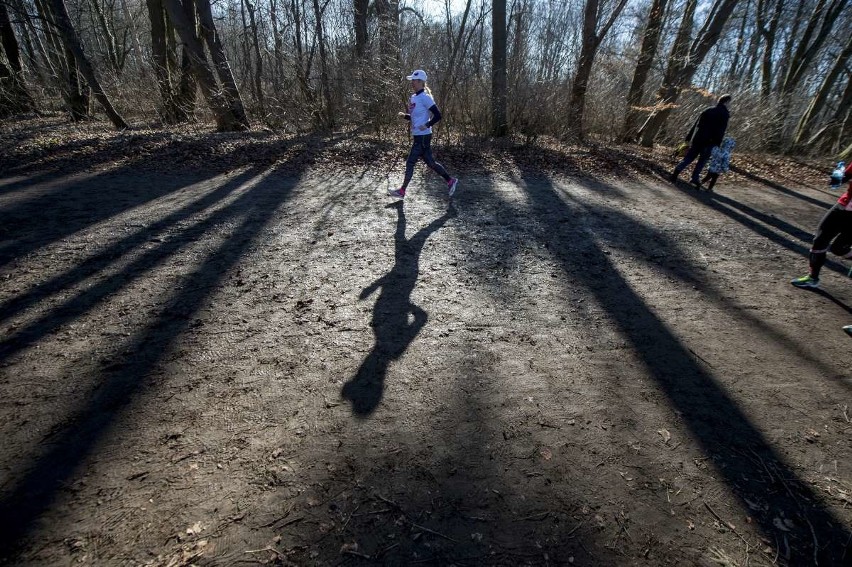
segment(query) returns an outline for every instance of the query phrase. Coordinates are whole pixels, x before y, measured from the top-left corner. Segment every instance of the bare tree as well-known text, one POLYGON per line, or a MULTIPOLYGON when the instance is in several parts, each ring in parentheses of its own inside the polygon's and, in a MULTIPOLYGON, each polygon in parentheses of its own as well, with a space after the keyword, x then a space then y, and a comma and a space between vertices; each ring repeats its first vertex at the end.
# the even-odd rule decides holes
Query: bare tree
POLYGON ((22 75, 22 67, 20 57, 19 45, 10 21, 7 9, 4 3, 0 2, 0 52, 4 55, 8 65, 0 58, 0 116, 7 116, 30 111, 35 109, 34 101, 25 87, 22 75))
POLYGON ((221 131, 235 131, 247 129, 248 123, 236 115, 228 99, 218 85, 217 79, 206 56, 202 43, 196 32, 195 22, 190 22, 179 0, 163 0, 167 12, 187 51, 194 74, 217 123, 217 128, 221 131))
POLYGON ((211 7, 209 0, 195 0, 200 24, 201 35, 207 46, 217 75, 222 85, 224 93, 224 99, 230 108, 234 117, 245 129, 249 128, 249 123, 241 96, 226 56, 225 50, 214 23, 211 7))
POLYGON ((321 114, 322 120, 320 126, 329 130, 334 127, 334 112, 331 89, 329 81, 328 64, 323 26, 323 9, 320 9, 319 0, 313 0, 315 20, 315 32, 319 48, 320 62, 320 78, 324 104, 324 108, 321 114))
POLYGON ((651 146, 655 138, 666 122, 683 88, 689 85, 698 68, 711 48, 718 40, 726 23, 738 1, 739 0, 716 0, 711 8, 707 19, 704 23, 695 40, 688 44, 695 10, 696 0, 688 0, 686 12, 671 53, 662 83, 657 95, 656 108, 643 126, 640 136, 642 145, 651 146))
POLYGON ((507 53, 506 0, 492 0, 492 91, 491 95, 492 125, 492 134, 498 137, 506 135, 508 130, 507 115, 507 53))
POLYGON ((254 75, 252 80, 255 96, 261 115, 265 114, 264 103, 264 98, 262 82, 263 72, 263 60, 260 47, 260 40, 256 15, 256 6, 249 0, 243 0, 242 3, 245 7, 249 18, 249 28, 251 32, 252 44, 254 51, 255 66, 254 75))
POLYGON ((81 72, 85 78, 94 95, 110 120, 117 129, 125 129, 129 127, 114 108, 109 98, 103 89, 92 65, 85 54, 78 36, 72 25, 65 5, 64 0, 50 0, 50 4, 60 36, 66 47, 72 54, 81 72))
POLYGON ((805 144, 806 138, 824 107, 841 74, 845 71, 847 64, 852 56, 852 34, 850 34, 845 47, 836 59, 833 65, 824 78, 821 84, 799 121, 792 142, 793 147, 800 147, 805 144))
POLYGON ((810 70, 809 68, 839 17, 851 0, 817 0, 803 35, 798 41, 796 49, 793 53, 790 64, 781 86, 781 93, 787 95, 792 94, 810 70))
MULTIPOLYGON (((196 83, 191 71, 189 58, 185 47, 179 63, 173 39, 173 30, 165 11, 162 0, 147 0, 147 4, 151 26, 152 53, 154 69, 163 105, 162 115, 164 123, 171 124, 183 122, 192 117, 195 95, 196 83)), ((188 22, 195 22, 194 4, 191 0, 184 0, 183 9, 188 22)))
POLYGON ((767 14, 772 0, 758 0, 758 6, 756 16, 758 29, 764 43, 764 49, 762 58, 761 73, 761 94, 764 99, 768 98, 772 90, 774 55, 774 51, 777 33, 783 6, 783 0, 774 0, 775 4, 771 15, 767 14))
POLYGON ((586 0, 583 21, 582 43, 577 68, 573 79, 567 121, 579 136, 583 137, 583 117, 586 101, 586 94, 594 60, 601 43, 617 18, 622 12, 627 0, 618 0, 615 6, 601 27, 598 27, 604 15, 602 11, 601 0, 586 0))
POLYGON ((642 114, 640 108, 644 94, 645 84, 648 78, 657 49, 662 29, 663 17, 669 0, 653 0, 650 9, 641 44, 639 57, 627 97, 627 107, 622 133, 624 141, 634 141, 637 135, 642 114))
POLYGON ((366 52, 368 37, 368 18, 369 0, 353 0, 354 27, 355 43, 355 54, 356 58, 360 63, 366 56, 366 52))

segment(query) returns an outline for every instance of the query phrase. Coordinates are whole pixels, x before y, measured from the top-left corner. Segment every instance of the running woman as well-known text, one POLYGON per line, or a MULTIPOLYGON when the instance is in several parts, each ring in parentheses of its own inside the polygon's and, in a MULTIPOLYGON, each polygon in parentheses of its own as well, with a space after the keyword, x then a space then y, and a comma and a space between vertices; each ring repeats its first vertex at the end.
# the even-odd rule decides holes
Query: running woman
POLYGON ((410 121, 413 138, 413 144, 406 162, 405 178, 402 185, 397 189, 388 190, 388 195, 404 198, 409 184, 413 175, 414 167, 418 160, 422 158, 425 163, 445 180, 447 184, 449 197, 454 196, 458 183, 458 179, 450 176, 442 165, 434 160, 431 148, 432 126, 441 120, 441 114, 426 84, 427 78, 426 72, 422 70, 415 70, 411 75, 406 77, 411 83, 412 95, 409 102, 407 113, 399 113, 400 118, 410 121))
POLYGON ((819 273, 826 260, 829 251, 838 256, 845 258, 852 258, 852 162, 846 168, 844 173, 843 182, 849 182, 847 189, 837 202, 827 213, 819 224, 809 256, 809 274, 792 280, 791 284, 800 288, 819 288, 819 273))

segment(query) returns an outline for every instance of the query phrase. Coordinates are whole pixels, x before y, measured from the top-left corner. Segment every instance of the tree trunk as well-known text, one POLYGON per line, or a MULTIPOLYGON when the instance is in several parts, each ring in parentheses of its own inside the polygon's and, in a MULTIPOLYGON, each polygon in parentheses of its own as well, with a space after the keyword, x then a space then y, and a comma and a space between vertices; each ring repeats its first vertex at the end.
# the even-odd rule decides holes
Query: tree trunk
POLYGON ((237 121, 242 125, 242 129, 248 129, 250 125, 246 115, 245 108, 235 81, 222 44, 215 27, 209 0, 196 0, 196 6, 201 26, 201 34, 207 45, 218 77, 223 87, 225 99, 237 121))
MULTIPOLYGON (((806 5, 813 0, 799 0, 796 8, 795 15, 792 19, 792 27, 790 27, 786 36, 782 53, 776 60, 775 83, 775 90, 780 91, 793 59, 794 48, 798 43, 801 36, 799 30, 804 20, 804 13, 806 5)), ((785 0, 778 0, 783 4, 785 0)))
POLYGON ((50 0, 50 4, 56 18, 56 22, 63 41, 68 49, 72 52, 77 65, 85 78, 95 97, 101 105, 110 120, 117 129, 127 129, 128 125, 117 112, 100 84, 93 67, 84 54, 79 38, 71 24, 67 11, 64 0, 50 0))
MULTIPOLYGON (((743 75, 738 68, 741 57, 744 51, 745 39, 747 24, 751 23, 749 17, 751 4, 751 0, 746 0, 745 10, 742 15, 738 32, 736 46, 733 60, 728 71, 727 82, 735 86, 738 90, 743 80, 743 75)), ((714 76, 714 73, 709 73, 710 76, 714 76)))
POLYGON ((117 45, 114 32, 109 24, 101 6, 98 0, 90 0, 90 4, 95 15, 97 23, 100 28, 100 32, 103 37, 106 44, 107 54, 109 61, 117 75, 122 72, 122 63, 119 58, 117 45))
POLYGON ((709 12, 711 16, 703 25, 698 36, 687 49, 684 49, 688 42, 697 0, 688 0, 686 13, 673 48, 660 90, 657 97, 656 110, 649 117, 642 129, 641 142, 643 146, 650 147, 657 135, 664 126, 683 88, 689 85, 693 77, 709 51, 718 40, 722 30, 738 1, 739 0, 717 0, 709 12))
POLYGON ((650 10, 641 45, 639 58, 634 73, 627 99, 627 108, 622 133, 624 141, 634 141, 638 135, 637 131, 641 117, 641 111, 637 108, 641 106, 645 84, 649 75, 659 42, 663 19, 668 0, 653 0, 650 10))
POLYGON ((366 55, 366 49, 368 38, 368 23, 367 16, 369 5, 369 0, 353 0, 354 21, 355 43, 355 53, 356 59, 359 63, 363 62, 366 55))
POLYGON ((569 126, 573 127, 580 138, 584 136, 583 119, 587 89, 593 65, 599 46, 626 4, 626 0, 620 0, 611 13, 607 21, 599 31, 597 28, 600 17, 600 0, 586 0, 582 38, 582 43, 577 70, 573 79, 567 119, 569 126))
POLYGON ((844 134, 848 128, 850 119, 850 108, 852 108, 852 74, 849 74, 845 88, 832 117, 823 128, 817 131, 805 145, 814 151, 824 154, 835 154, 841 149, 841 145, 847 138, 844 134))
POLYGON ((263 63, 260 47, 260 41, 256 17, 256 7, 248 0, 244 0, 249 16, 249 23, 252 34, 255 62, 254 85, 259 111, 261 115, 265 115, 264 94, 262 89, 263 63))
POLYGON ((507 37, 506 14, 506 0, 493 0, 492 5, 492 87, 491 100, 492 132, 495 137, 502 137, 508 133, 507 112, 507 37))
POLYGON ((152 61, 154 68, 154 72, 163 105, 162 115, 164 123, 174 123, 175 119, 173 91, 170 79, 171 74, 168 63, 166 33, 167 25, 162 0, 147 0, 147 5, 151 30, 151 37, 152 61))
POLYGON ((378 23, 378 77, 373 77, 364 82, 373 90, 372 105, 367 114, 372 117, 377 130, 391 119, 388 109, 392 108, 397 98, 399 79, 401 75, 400 60, 400 49, 398 29, 399 19, 399 0, 376 0, 374 4, 378 23))
POLYGON ((322 127, 330 131, 334 126, 334 112, 331 89, 329 81, 327 57, 323 29, 323 10, 320 9, 319 0, 313 0, 316 30, 316 35, 318 44, 320 60, 320 76, 323 98, 325 105, 324 111, 321 114, 323 120, 322 127))
MULTIPOLYGON (((177 117, 180 122, 191 120, 194 116, 198 84, 196 77, 193 71, 192 62, 188 47, 184 44, 181 48, 180 59, 180 72, 176 97, 176 103, 177 117)), ((187 21, 192 24, 194 36, 198 38, 197 14, 194 0, 182 0, 183 12, 187 21)), ((168 33, 169 37, 174 37, 174 29, 170 24, 168 33)))
POLYGON ((792 147, 799 147, 803 145, 814 123, 824 107, 826 102, 838 79, 844 71, 848 62, 852 56, 852 35, 850 35, 844 49, 837 58, 834 64, 830 70, 825 76, 818 90, 810 102, 806 110, 799 120, 793 140, 792 147))
POLYGON ((162 0, 171 20, 183 43, 190 60, 195 76, 214 116, 219 131, 238 131, 246 129, 246 124, 235 116, 229 103, 223 96, 215 75, 207 59, 201 40, 196 34, 194 22, 188 21, 184 8, 178 0, 162 0))
MULTIPOLYGON (((457 61, 466 30, 469 15, 472 3, 472 0, 466 0, 465 4, 465 8, 459 28, 458 33, 454 38, 451 33, 449 39, 452 45, 449 62, 447 68, 446 75, 442 83, 443 86, 440 99, 445 106, 449 105, 450 95, 455 82, 454 78, 457 61)), ((453 28, 449 27, 451 32, 453 28)))
POLYGON ((772 88, 773 74, 773 67, 775 40, 783 6, 783 0, 775 0, 775 7, 772 15, 767 22, 765 13, 766 5, 769 0, 759 0, 757 12, 757 22, 759 33, 763 37, 765 46, 762 58, 761 75, 761 96, 765 101, 770 96, 772 88))
POLYGON ((11 24, 5 4, 0 2, 0 50, 5 55, 8 66, 0 61, 0 116, 8 116, 34 110, 35 105, 23 82, 19 46, 11 24))
MULTIPOLYGON (((196 86, 191 72, 189 59, 184 48, 182 61, 178 62, 173 39, 173 31, 165 11, 162 0, 147 0, 151 30, 153 65, 163 105, 162 116, 165 124, 174 124, 187 121, 192 114, 194 103, 194 93, 196 86)), ((185 0, 183 6, 190 9, 186 20, 194 22, 195 19, 192 0, 185 0)))
POLYGON ((797 89, 812 69, 817 55, 849 0, 817 0, 802 37, 798 39, 797 47, 793 52, 787 67, 787 71, 780 86, 781 99, 774 117, 774 123, 768 143, 771 148, 779 150, 786 146, 781 137, 784 126, 789 117, 792 106, 792 99, 797 89))
POLYGON ((792 94, 810 69, 811 64, 831 31, 835 23, 849 2, 849 0, 828 0, 817 0, 804 34, 799 42, 781 88, 782 94, 787 95, 792 94), (817 27, 820 20, 819 29, 817 32, 817 27))
MULTIPOLYGON (((45 38, 47 45, 43 47, 43 54, 51 73, 57 78, 58 88, 67 107, 72 121, 86 120, 89 116, 88 109, 88 94, 84 92, 78 75, 78 70, 73 54, 62 41, 57 31, 58 27, 52 8, 43 0, 34 0, 38 16, 45 24, 43 28, 45 38)), ((34 25, 30 22, 34 33, 39 37, 34 25)))
POLYGON ((50 85, 52 78, 58 76, 58 72, 53 66, 52 61, 48 55, 40 34, 36 30, 28 7, 23 6, 22 0, 13 0, 17 18, 22 22, 23 39, 31 58, 32 66, 38 75, 42 85, 46 87, 50 85))

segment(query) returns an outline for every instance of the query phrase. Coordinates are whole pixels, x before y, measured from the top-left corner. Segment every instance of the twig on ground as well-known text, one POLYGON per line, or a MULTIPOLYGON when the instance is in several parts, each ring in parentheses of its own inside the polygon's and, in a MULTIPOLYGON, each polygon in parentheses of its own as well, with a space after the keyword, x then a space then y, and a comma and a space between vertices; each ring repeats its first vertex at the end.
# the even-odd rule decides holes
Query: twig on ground
POLYGON ((352 518, 360 507, 361 503, 359 502, 358 504, 353 511, 353 512, 348 515, 348 517, 345 522, 341 528, 341 531, 345 530, 352 518))
POLYGON ((764 461, 753 449, 748 449, 758 460, 763 468, 769 476, 770 482, 775 483, 774 475, 773 475, 764 461))
POLYGON ((417 524, 409 520, 407 520, 411 526, 416 528, 420 530, 456 543, 460 543, 459 541, 452 538, 441 533, 417 524))
POLYGON ((550 515, 551 511, 546 511, 544 512, 535 514, 516 520, 517 521, 537 520, 541 520, 546 518, 550 515))
POLYGON ((293 509, 292 504, 283 515, 277 517, 271 521, 258 527, 265 528, 270 527, 289 516, 293 509))
MULTIPOLYGON (((747 545, 747 554, 749 549, 753 548, 757 549, 761 553, 766 554, 761 550, 759 545, 754 546, 748 542, 743 535, 739 533, 733 524, 722 519, 705 500, 704 505, 710 512, 720 523, 728 528, 747 545)), ((776 558, 773 562, 774 564, 777 560, 777 554, 776 558)))
POLYGON ((691 348, 687 347, 690 352, 696 357, 706 364, 709 368, 714 368, 712 364, 710 363, 705 359, 699 355, 691 348))
POLYGON ((389 504, 393 506, 398 509, 402 510, 402 508, 400 505, 393 501, 384 497, 380 494, 376 494, 376 497, 388 504, 389 504))
POLYGON ((616 522, 619 526, 625 533, 628 537, 628 539, 632 542, 633 540, 631 535, 627 528, 622 522, 618 516, 617 513, 614 517, 614 518, 616 522))
POLYGON ((279 558, 283 559, 283 555, 277 550, 270 546, 266 546, 268 547, 256 550, 247 550, 243 553, 249 554, 253 554, 267 552, 271 552, 275 554, 279 558))
POLYGON ((814 565, 818 567, 818 556, 819 546, 817 537, 813 526, 806 516, 805 520, 809 526, 812 534, 814 545, 814 565))
POLYGON ((386 513, 392 512, 392 510, 388 508, 384 508, 384 509, 373 511, 361 513, 354 513, 350 516, 353 517, 360 517, 372 515, 376 515, 386 513))
POLYGON ((571 537, 583 524, 583 522, 579 522, 577 525, 566 534, 562 537, 566 539, 571 537))
POLYGON ((704 502, 703 502, 705 506, 711 513, 720 523, 736 533, 736 530, 734 525, 722 519, 705 500, 704 502))

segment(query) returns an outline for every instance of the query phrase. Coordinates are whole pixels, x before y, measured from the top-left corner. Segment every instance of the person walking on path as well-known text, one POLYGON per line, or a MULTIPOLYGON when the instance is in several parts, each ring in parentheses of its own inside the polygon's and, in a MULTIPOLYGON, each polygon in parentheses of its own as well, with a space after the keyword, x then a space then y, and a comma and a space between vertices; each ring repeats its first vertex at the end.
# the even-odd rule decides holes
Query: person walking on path
POLYGON ((442 165, 434 160, 431 148, 432 126, 441 120, 442 116, 426 84, 428 74, 423 70, 415 70, 412 74, 406 77, 411 83, 412 95, 410 99, 406 113, 399 113, 400 118, 410 121, 413 144, 406 162, 405 177, 402 185, 397 189, 388 189, 388 195, 405 198, 407 188, 412 178, 415 164, 421 159, 446 181, 449 197, 454 196, 458 183, 458 179, 450 176, 442 165))
POLYGON ((670 178, 673 183, 677 181, 679 174, 697 158, 698 158, 691 177, 691 183, 701 189, 701 180, 700 176, 703 169, 710 157, 713 147, 721 144, 724 138, 729 119, 729 112, 727 106, 731 100, 731 95, 725 94, 719 98, 715 107, 709 107, 702 112, 686 136, 686 141, 690 142, 690 147, 685 157, 675 168, 670 178))
POLYGON ((843 183, 849 182, 847 189, 837 202, 825 215, 818 226, 809 255, 809 274, 792 280, 790 284, 800 288, 818 288, 820 271, 825 262, 829 251, 838 256, 845 258, 852 258, 852 163, 844 170, 843 183))

